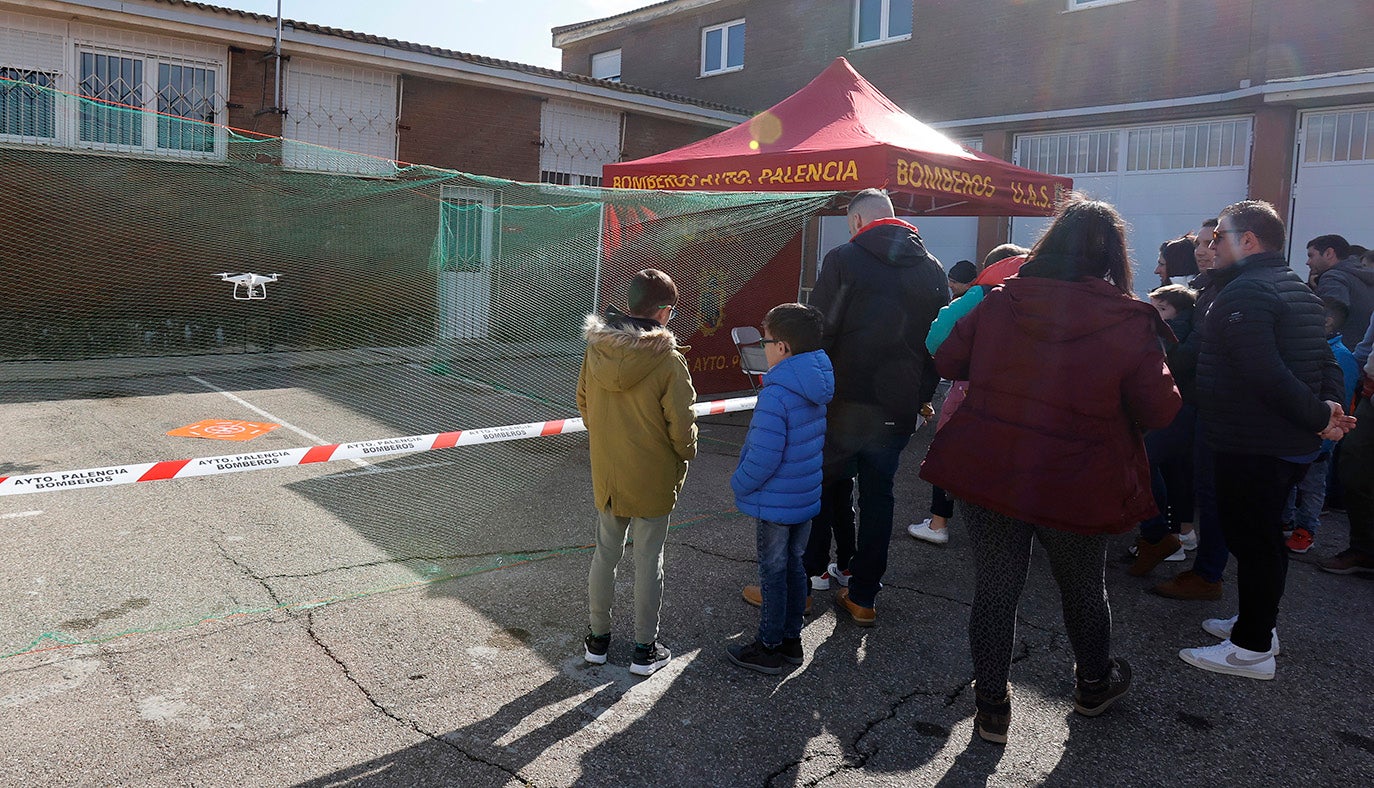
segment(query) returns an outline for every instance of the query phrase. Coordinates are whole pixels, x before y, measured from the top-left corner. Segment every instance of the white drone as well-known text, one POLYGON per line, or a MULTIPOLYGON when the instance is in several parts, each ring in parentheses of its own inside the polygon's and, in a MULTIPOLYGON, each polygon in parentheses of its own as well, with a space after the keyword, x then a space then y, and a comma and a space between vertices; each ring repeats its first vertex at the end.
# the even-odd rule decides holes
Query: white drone
POLYGON ((267 297, 265 284, 278 281, 280 274, 263 275, 252 273, 232 273, 222 272, 214 275, 223 280, 234 284, 233 296, 234 300, 261 300, 267 297))

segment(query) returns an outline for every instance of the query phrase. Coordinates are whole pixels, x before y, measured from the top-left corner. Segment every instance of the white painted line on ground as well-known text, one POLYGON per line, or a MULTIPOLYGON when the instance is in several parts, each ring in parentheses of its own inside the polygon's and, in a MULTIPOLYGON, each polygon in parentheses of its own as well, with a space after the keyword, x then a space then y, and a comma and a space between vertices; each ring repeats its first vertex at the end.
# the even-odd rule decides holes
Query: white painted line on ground
POLYGON ((40 515, 44 513, 42 510, 30 510, 32 511, 18 512, 14 513, 0 514, 0 520, 11 519, 15 519, 40 515))
MULTIPOLYGON (((273 423, 277 423, 317 445, 328 445, 330 442, 296 426, 254 405, 238 396, 211 383, 195 375, 191 375, 187 377, 205 387, 221 394, 237 404, 269 420, 273 423)), ((370 463, 359 458, 350 458, 351 462, 361 467, 371 467, 370 463)))

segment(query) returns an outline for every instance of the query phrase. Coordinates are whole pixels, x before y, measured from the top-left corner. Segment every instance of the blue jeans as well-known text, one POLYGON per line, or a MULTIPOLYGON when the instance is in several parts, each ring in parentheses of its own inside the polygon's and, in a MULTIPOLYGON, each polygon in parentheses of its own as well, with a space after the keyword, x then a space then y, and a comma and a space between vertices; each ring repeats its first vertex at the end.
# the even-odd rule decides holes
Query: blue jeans
POLYGON ((832 404, 828 412, 821 513, 813 521, 812 535, 805 560, 808 574, 818 575, 825 570, 828 561, 830 537, 832 533, 838 546, 837 568, 850 570, 849 596, 852 601, 864 607, 872 607, 886 569, 894 509, 893 482, 902 452, 910 439, 915 424, 889 421, 876 407, 853 403, 832 404), (852 495, 855 475, 858 483, 858 529, 855 535, 852 495), (844 546, 854 545, 852 558, 844 555, 844 546))
POLYGON ((1289 491, 1283 515, 1283 521, 1306 529, 1314 535, 1320 522, 1320 513, 1325 502, 1328 464, 1328 457, 1323 456, 1312 462, 1302 480, 1289 491))
POLYGON ((777 647, 783 640, 800 637, 808 591, 808 579, 802 560, 811 528, 810 521, 790 525, 757 519, 757 554, 762 597, 758 640, 766 646, 777 647))

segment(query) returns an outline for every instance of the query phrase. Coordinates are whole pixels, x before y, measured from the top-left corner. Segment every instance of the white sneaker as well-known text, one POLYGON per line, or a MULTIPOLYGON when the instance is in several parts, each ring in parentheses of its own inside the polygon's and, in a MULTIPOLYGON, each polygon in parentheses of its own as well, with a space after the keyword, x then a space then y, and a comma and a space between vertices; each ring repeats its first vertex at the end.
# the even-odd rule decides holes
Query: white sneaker
MULTIPOLYGON (((1181 546, 1176 552, 1170 555, 1163 560, 1167 562, 1181 562, 1186 560, 1186 548, 1181 546)), ((1136 545, 1132 545, 1128 547, 1128 553, 1132 556, 1136 556, 1138 552, 1136 545)))
POLYGON ((1213 672, 1263 680, 1272 680, 1275 675, 1275 659, 1271 652, 1255 652, 1235 646, 1230 640, 1224 640, 1215 646, 1180 649, 1179 656, 1182 660, 1195 667, 1213 672))
POLYGON ((819 576, 813 576, 809 578, 813 590, 822 591, 831 589, 830 574, 827 572, 819 576))
POLYGON ((1185 551, 1192 551, 1197 549, 1199 542, 1198 532, 1195 527, 1193 531, 1185 534, 1181 532, 1177 534, 1185 551))
POLYGON ((932 520, 928 518, 922 522, 910 524, 907 529, 908 534, 916 539, 936 544, 945 544, 949 541, 948 527, 936 530, 930 527, 932 520))
MULTIPOLYGON (((1229 640, 1238 616, 1233 616, 1227 619, 1208 619, 1203 621, 1201 626, 1207 633, 1224 640, 1229 640)), ((1274 656, 1280 655, 1281 649, 1276 627, 1272 631, 1272 647, 1269 653, 1274 656)))
POLYGON ((849 570, 840 571, 836 563, 830 563, 826 574, 828 575, 830 580, 837 583, 842 587, 848 587, 851 575, 849 570))

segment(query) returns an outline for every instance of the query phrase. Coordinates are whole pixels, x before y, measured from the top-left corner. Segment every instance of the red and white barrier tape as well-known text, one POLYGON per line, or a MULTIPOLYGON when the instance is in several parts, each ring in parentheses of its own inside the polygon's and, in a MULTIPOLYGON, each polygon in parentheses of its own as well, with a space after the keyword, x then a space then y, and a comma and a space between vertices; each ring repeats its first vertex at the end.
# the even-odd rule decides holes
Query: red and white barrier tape
MULTIPOLYGON (((133 483, 214 475, 359 458, 367 458, 581 432, 586 431, 582 419, 576 418, 432 434, 231 455, 83 469, 79 470, 0 477, 0 496, 14 495, 98 486, 105 487, 133 483)), ((756 397, 744 397, 696 404, 693 409, 698 416, 753 410, 756 397)))

